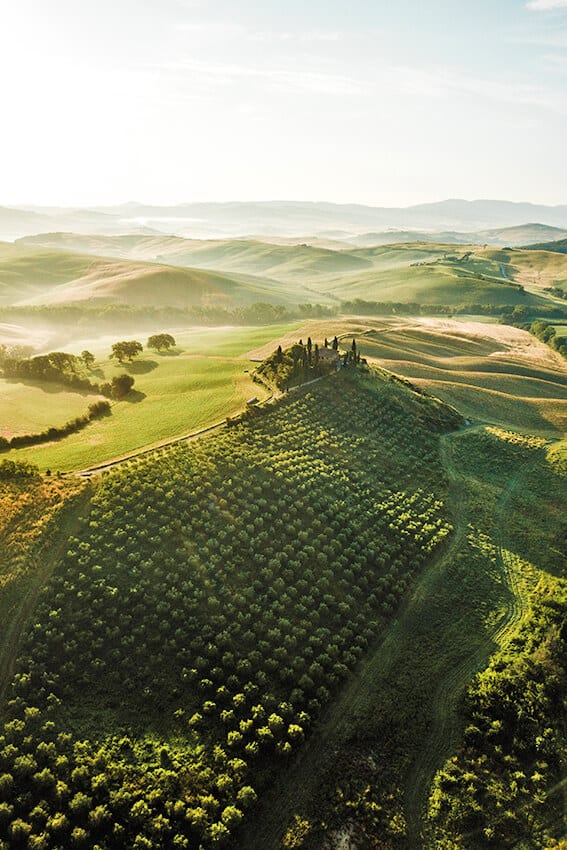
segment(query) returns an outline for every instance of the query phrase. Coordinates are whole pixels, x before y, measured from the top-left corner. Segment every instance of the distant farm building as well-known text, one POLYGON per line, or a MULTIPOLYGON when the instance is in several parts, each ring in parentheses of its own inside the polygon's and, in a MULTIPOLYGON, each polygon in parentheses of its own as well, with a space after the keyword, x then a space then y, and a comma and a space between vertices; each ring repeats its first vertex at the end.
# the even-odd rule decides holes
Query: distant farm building
POLYGON ((325 348, 323 347, 318 349, 319 360, 330 364, 337 363, 339 359, 339 351, 329 348, 325 348))

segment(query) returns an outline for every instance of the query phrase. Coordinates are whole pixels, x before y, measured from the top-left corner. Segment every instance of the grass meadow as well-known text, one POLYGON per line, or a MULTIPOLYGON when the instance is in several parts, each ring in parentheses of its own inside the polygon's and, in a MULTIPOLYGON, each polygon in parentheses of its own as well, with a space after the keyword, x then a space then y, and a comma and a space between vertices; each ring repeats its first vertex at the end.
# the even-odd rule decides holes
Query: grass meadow
MULTIPOLYGON (((244 354, 254 347, 268 342, 292 330, 290 325, 259 328, 198 328, 174 333, 178 345, 173 352, 161 354, 146 350, 132 363, 119 364, 109 359, 110 341, 90 348, 97 359, 91 374, 92 381, 103 382, 125 371, 135 378, 134 390, 126 400, 112 403, 112 416, 91 423, 82 431, 58 441, 11 451, 2 456, 36 463, 42 470, 67 471, 88 467, 135 451, 143 447, 211 425, 242 409, 250 396, 266 397, 266 390, 252 381, 244 354)), ((2 412, 2 433, 32 433, 54 424, 61 424, 85 411, 93 397, 60 389, 20 384, 0 379, 0 408, 2 412)), ((71 349, 77 354, 93 341, 79 339, 71 349)))

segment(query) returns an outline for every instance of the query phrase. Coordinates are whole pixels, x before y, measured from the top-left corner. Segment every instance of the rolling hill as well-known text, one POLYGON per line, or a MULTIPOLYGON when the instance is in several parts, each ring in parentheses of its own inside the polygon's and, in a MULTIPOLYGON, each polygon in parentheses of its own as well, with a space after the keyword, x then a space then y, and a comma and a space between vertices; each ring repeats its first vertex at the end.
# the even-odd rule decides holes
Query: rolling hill
POLYGON ((62 251, 34 248, 28 245, 0 245, 0 306, 83 303, 88 302, 145 306, 224 306, 229 307, 261 301, 290 305, 300 300, 312 300, 312 295, 304 291, 301 281, 293 291, 276 281, 243 275, 227 275, 213 271, 175 267, 169 265, 91 256, 62 251))
POLYGON ((0 248, 0 297, 3 304, 27 304, 98 303, 180 307, 191 306, 238 306, 260 301, 291 306, 303 303, 335 304, 356 299, 440 305, 486 304, 491 305, 542 304, 547 286, 560 285, 567 277, 567 262, 562 254, 425 242, 333 249, 319 245, 266 243, 255 240, 190 240, 169 236, 85 236, 63 233, 36 237, 0 248))
POLYGON ((525 225, 468 232, 458 231, 443 231, 393 230, 365 233, 355 236, 343 235, 343 240, 361 247, 406 242, 439 242, 449 244, 483 244, 501 247, 519 247, 536 240, 556 240, 567 236, 567 230, 537 223, 530 223, 525 225))
POLYGON ((558 253, 567 254, 567 237, 549 242, 530 245, 525 246, 527 250, 545 251, 549 251, 558 253))

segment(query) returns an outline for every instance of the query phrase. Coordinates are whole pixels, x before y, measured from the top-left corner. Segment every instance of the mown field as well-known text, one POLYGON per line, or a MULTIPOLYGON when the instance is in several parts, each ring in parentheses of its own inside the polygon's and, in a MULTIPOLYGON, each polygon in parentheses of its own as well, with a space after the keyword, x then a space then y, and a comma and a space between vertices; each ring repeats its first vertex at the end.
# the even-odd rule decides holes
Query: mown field
POLYGON ((102 397, 98 394, 71 392, 59 385, 24 382, 0 377, 0 435, 9 438, 14 435, 40 432, 51 426, 60 426, 85 412, 89 404, 102 397))
POLYGON ((490 422, 522 432, 558 438, 567 430, 567 361, 522 330, 505 326, 440 319, 411 319, 385 319, 367 323, 367 332, 359 337, 360 351, 368 359, 406 377, 418 386, 458 408, 465 417, 475 422, 490 422))

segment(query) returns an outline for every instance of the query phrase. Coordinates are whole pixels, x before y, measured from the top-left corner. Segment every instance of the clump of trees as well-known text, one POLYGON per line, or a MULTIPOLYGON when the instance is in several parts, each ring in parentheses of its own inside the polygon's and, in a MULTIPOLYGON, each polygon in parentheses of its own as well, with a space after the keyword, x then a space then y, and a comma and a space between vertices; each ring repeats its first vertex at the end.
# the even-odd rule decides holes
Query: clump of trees
POLYGON ((6 358, 3 363, 3 371, 6 378, 52 382, 64 384, 74 390, 98 390, 98 385, 80 374, 79 369, 81 359, 74 355, 66 352, 51 352, 45 355, 40 355, 29 358, 20 359, 11 357, 6 358))
POLYGON ((83 350, 81 354, 81 359, 86 367, 89 369, 91 368, 95 361, 95 356, 88 350, 83 350))
MULTIPOLYGON (((6 360, 18 360, 31 357, 34 349, 30 346, 20 345, 17 344, 13 345, 8 345, 0 342, 0 365, 2 368, 6 360)), ((3 310, 0 307, 0 312, 3 310)))
POLYGON ((36 465, 26 462, 5 460, 0 463, 0 479, 5 481, 12 480, 35 478, 39 478, 39 469, 36 465))
POLYGON ((130 362, 143 351, 143 346, 139 341, 133 340, 126 340, 124 341, 118 341, 112 345, 110 359, 115 358, 122 364, 126 359, 130 362))
POLYGON ((429 821, 435 846, 448 846, 456 835, 467 835, 470 850, 482 850, 486 847, 518 847, 529 838, 534 847, 555 847, 563 832, 562 794, 556 792, 564 780, 564 708, 567 692, 565 672, 567 595, 565 583, 551 581, 514 638, 512 652, 507 646, 495 653, 486 669, 478 674, 467 690, 463 708, 466 725, 462 750, 437 774, 429 805, 429 821))
POLYGON ((567 337, 558 335, 555 328, 544 320, 536 320, 530 324, 528 328, 529 332, 548 345, 553 349, 559 352, 562 356, 567 358, 567 337))
POLYGON ((147 341, 147 347, 157 351, 168 350, 176 345, 174 337, 167 333, 161 333, 150 336, 147 341))
POLYGON ((349 349, 339 354, 339 341, 336 335, 329 346, 328 338, 324 342, 324 347, 327 351, 322 354, 317 343, 313 344, 310 336, 304 345, 302 338, 295 344, 285 350, 279 345, 276 351, 262 362, 253 375, 253 380, 270 385, 274 385, 279 389, 286 389, 329 374, 336 370, 339 359, 342 365, 357 365, 361 363, 361 358, 354 338, 349 349), (338 353, 334 358, 326 356, 329 349, 338 353))
POLYGON ((135 380, 133 377, 125 373, 117 376, 114 376, 110 382, 106 382, 99 387, 102 394, 114 399, 119 400, 127 396, 134 386, 135 380))

